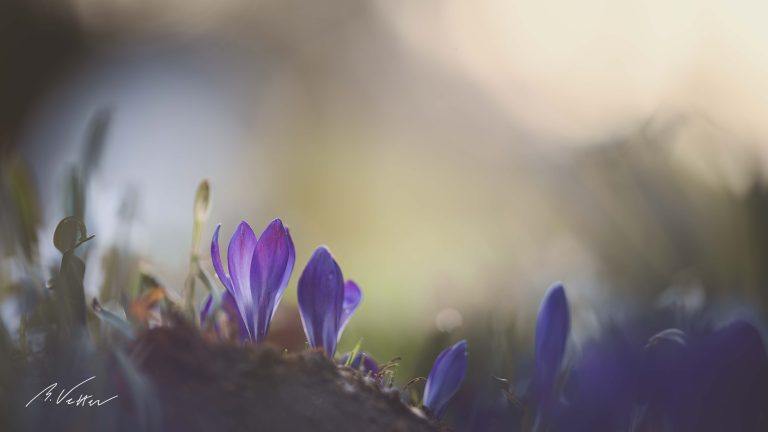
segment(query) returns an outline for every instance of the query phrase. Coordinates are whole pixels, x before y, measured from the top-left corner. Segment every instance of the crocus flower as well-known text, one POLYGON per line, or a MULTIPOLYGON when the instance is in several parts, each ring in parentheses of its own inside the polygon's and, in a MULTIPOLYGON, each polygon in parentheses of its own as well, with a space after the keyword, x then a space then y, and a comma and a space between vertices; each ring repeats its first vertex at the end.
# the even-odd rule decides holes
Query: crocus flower
POLYGON ((459 389, 466 375, 468 351, 466 340, 462 340, 440 353, 434 363, 427 380, 424 392, 423 405, 436 417, 440 417, 449 401, 459 389))
POLYGON ((341 270, 329 251, 326 247, 322 246, 315 250, 300 278, 298 284, 298 305, 306 336, 311 347, 316 348, 322 347, 329 357, 333 357, 342 332, 352 315, 361 302, 362 294, 360 289, 355 282, 348 280, 345 284, 341 270))
POLYGON ((656 392, 652 394, 652 401, 661 415, 667 420, 674 430, 708 431, 739 430, 747 431, 768 430, 768 419, 765 415, 765 408, 768 404, 768 360, 762 334, 753 324, 742 320, 735 320, 709 332, 698 332, 689 335, 685 346, 681 346, 680 355, 666 360, 673 365, 665 368, 655 368, 652 372, 656 375, 648 379, 656 383, 656 392))
POLYGON ((552 402, 556 381, 559 374, 565 351, 570 325, 570 318, 569 309, 563 285, 558 283, 550 287, 544 298, 537 316, 534 351, 535 361, 535 369, 533 385, 532 389, 540 404, 545 405, 552 402))
POLYGON ((295 262, 295 250, 290 234, 279 219, 275 219, 267 227, 258 239, 251 227, 244 221, 239 224, 229 243, 227 253, 229 273, 225 272, 221 258, 218 239, 221 225, 216 226, 211 246, 211 256, 216 273, 226 288, 226 293, 223 297, 223 302, 231 301, 226 296, 231 296, 239 316, 238 320, 241 330, 240 339, 249 339, 256 342, 264 340, 268 331, 270 322, 285 290, 295 262))
POLYGON ((563 389, 568 402, 555 405, 540 405, 543 418, 539 419, 543 424, 541 430, 615 431, 646 430, 633 427, 632 423, 638 416, 638 410, 646 405, 641 398, 649 379, 644 375, 642 343, 644 335, 633 340, 633 335, 640 330, 634 325, 625 327, 611 321, 603 328, 598 337, 586 339, 581 347, 580 354, 574 361, 563 389))

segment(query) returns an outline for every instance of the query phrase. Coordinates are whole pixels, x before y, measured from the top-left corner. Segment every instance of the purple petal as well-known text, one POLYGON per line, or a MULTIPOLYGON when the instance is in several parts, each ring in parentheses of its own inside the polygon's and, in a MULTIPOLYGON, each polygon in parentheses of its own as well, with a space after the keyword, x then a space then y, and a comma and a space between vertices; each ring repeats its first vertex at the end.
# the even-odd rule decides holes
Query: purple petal
POLYGON ((234 298, 227 290, 222 295, 222 308, 231 322, 237 323, 238 327, 238 336, 241 341, 248 340, 249 336, 248 329, 245 322, 239 312, 238 307, 234 298))
POLYGON ((286 227, 285 232, 287 237, 287 241, 289 245, 289 255, 287 264, 285 268, 285 272, 283 278, 280 285, 281 287, 276 297, 272 313, 274 314, 287 286, 294 267, 295 261, 295 251, 294 244, 291 237, 288 229, 286 227))
POLYGON ((259 342, 265 339, 273 313, 286 287, 295 258, 294 246, 287 231, 280 220, 276 219, 269 224, 256 243, 250 270, 250 285, 255 311, 255 327, 254 340, 259 342))
MULTIPOLYGON (((358 352, 352 361, 349 366, 351 369, 360 370, 365 376, 369 373, 373 374, 377 374, 380 370, 378 364, 371 356, 366 353, 358 352), (362 369, 361 366, 361 360, 362 362, 362 369)), ((344 365, 346 364, 351 354, 347 353, 339 359, 339 364, 344 365)))
MULTIPOLYGON (((238 324, 238 336, 240 340, 246 340, 248 337, 248 331, 238 309, 233 297, 228 291, 224 291, 222 295, 220 307, 224 310, 229 320, 238 324)), ((200 312, 200 320, 202 326, 208 317, 213 311, 213 297, 209 294, 203 301, 200 312)), ((219 323, 214 320, 212 326, 216 333, 220 335, 219 323)))
POLYGON ((670 426, 669 430, 707 431, 766 431, 765 408, 768 404, 768 362, 762 333, 749 322, 737 320, 713 330, 705 330, 701 327, 687 335, 684 346, 677 338, 666 337, 653 345, 651 353, 646 346, 643 380, 649 390, 648 397, 658 413, 663 414, 670 426), (646 354, 654 354, 650 358, 646 354))
POLYGON ((332 358, 335 353, 344 297, 344 289, 343 276, 341 270, 329 251, 326 247, 322 246, 315 250, 300 278, 298 284, 298 304, 305 332, 311 347, 316 348, 323 347, 328 356, 332 358))
POLYGON ((540 307, 536 323, 535 346, 535 373, 533 390, 541 403, 551 403, 557 378, 559 374, 564 355, 570 327, 570 313, 563 285, 558 283, 550 288, 544 298, 540 307))
POLYGON ((206 319, 210 313, 213 302, 213 298, 210 293, 203 301, 201 305, 200 310, 199 317, 201 325, 205 323, 206 319))
POLYGON ((440 417, 444 409, 449 401, 458 390, 463 382, 467 370, 468 348, 466 340, 462 340, 440 353, 436 359, 427 380, 424 392, 423 405, 436 417, 440 417))
POLYGON ((340 321, 340 326, 338 334, 338 338, 340 338, 349 320, 361 302, 362 298, 362 293, 358 285, 353 280, 347 280, 344 286, 344 296, 340 321))
POLYGON ((219 243, 219 233, 221 228, 221 224, 218 224, 214 232, 214 233, 211 245, 211 256, 215 272, 227 290, 231 290, 231 282, 229 277, 225 271, 222 263, 221 258, 219 243))
POLYGON ((254 315, 253 311, 254 305, 253 299, 250 287, 250 281, 251 263, 257 240, 253 231, 249 225, 243 220, 238 226, 233 235, 230 241, 227 253, 228 257, 229 276, 231 281, 231 292, 237 305, 238 310, 245 321, 250 338, 253 339, 255 331, 254 315))

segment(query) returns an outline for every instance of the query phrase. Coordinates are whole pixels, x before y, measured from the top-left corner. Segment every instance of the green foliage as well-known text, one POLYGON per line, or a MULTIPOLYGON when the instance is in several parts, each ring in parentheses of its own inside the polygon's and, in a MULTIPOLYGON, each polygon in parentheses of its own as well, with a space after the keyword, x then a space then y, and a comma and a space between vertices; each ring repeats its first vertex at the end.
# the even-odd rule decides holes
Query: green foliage
POLYGON ((85 210, 86 206, 86 187, 92 173, 97 167, 104 149, 107 135, 111 118, 111 109, 104 108, 94 114, 90 121, 80 164, 73 167, 68 180, 69 186, 65 204, 65 212, 79 219, 84 221, 86 218, 85 210))
MULTIPOLYGON (((33 261, 38 242, 37 231, 42 219, 39 200, 31 174, 27 166, 20 159, 13 159, 2 164, 2 174, 0 178, 0 197, 5 204, 0 211, 0 224, 4 225, 6 241, 16 239, 27 261, 33 261)), ((6 242, 6 246, 12 246, 6 242)))
POLYGON ((380 366, 380 370, 378 374, 377 373, 377 378, 384 386, 391 387, 395 384, 395 380, 396 370, 400 367, 401 357, 395 357, 380 366))
POLYGON ((79 219, 75 217, 67 217, 60 221, 55 230, 53 239, 54 245, 60 252, 65 253, 72 251, 81 244, 93 238, 93 236, 88 236, 85 224, 79 219))
MULTIPOLYGON (((349 355, 345 363, 345 367, 350 367, 356 357, 360 351, 363 338, 360 338, 349 354, 349 355)), ((360 366, 362 369, 364 363, 361 358, 360 366)))
POLYGON ((418 383, 422 382, 426 382, 426 377, 415 377, 406 383, 402 388, 402 392, 410 397, 411 401, 417 401, 412 404, 420 407, 423 403, 423 397, 414 396, 413 388, 412 386, 418 383))
POLYGON ((196 192, 193 207, 193 229, 192 242, 190 254, 190 268, 185 283, 185 310, 188 316, 194 320, 196 315, 196 306, 194 302, 195 296, 196 281, 201 280, 218 305, 218 299, 213 284, 208 276, 204 271, 201 264, 200 255, 200 244, 202 231, 210 213, 210 208, 211 196, 209 182, 204 179, 199 185, 196 192))
POLYGON ((73 217, 69 217, 62 220, 58 225, 54 234, 54 244, 63 254, 58 274, 54 280, 52 288, 55 292, 56 302, 62 313, 63 319, 62 325, 66 330, 67 334, 77 329, 85 327, 86 321, 84 286, 85 262, 73 252, 76 248, 92 238, 87 236, 85 224, 81 221, 73 217))
POLYGON ((131 323, 112 312, 102 307, 98 300, 94 298, 91 304, 93 312, 100 320, 102 322, 110 326, 119 332, 120 334, 129 339, 135 337, 136 332, 131 323))

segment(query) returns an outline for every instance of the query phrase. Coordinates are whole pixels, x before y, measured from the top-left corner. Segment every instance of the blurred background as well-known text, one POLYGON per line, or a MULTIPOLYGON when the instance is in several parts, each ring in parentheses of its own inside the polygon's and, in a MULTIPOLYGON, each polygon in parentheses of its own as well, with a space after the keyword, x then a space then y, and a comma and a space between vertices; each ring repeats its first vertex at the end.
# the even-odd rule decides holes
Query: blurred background
MULTIPOLYGON (((302 338, 295 306, 295 284, 311 252, 321 243, 330 246, 346 276, 359 282, 365 297, 340 346, 349 350, 362 336, 364 349, 382 361, 402 355, 403 379, 426 374, 433 356, 451 341, 469 336, 473 362, 500 374, 510 374, 518 351, 530 353, 533 322, 542 294, 553 281, 564 281, 573 309, 575 345, 599 330, 601 322, 645 308, 681 307, 687 310, 747 317, 761 324, 768 299, 768 192, 764 182, 768 159, 768 30, 764 23, 768 4, 754 1, 493 1, 330 0, 325 2, 226 0, 210 1, 4 0, 0 5, 0 153, 2 160, 2 284, 32 277, 44 282, 60 256, 50 243, 57 221, 72 212, 71 179, 84 183, 85 221, 94 238, 87 262, 86 291, 96 297, 113 276, 108 259, 115 250, 133 257, 132 262, 180 298, 189 267, 194 193, 202 178, 211 183, 212 212, 203 234, 203 250, 220 221, 224 243, 242 218, 258 232, 277 216, 290 227, 297 249, 297 266, 273 329, 274 338, 302 338), (103 134, 103 147, 88 147, 93 134, 103 134)), ((14 308, 4 307, 2 317, 12 330, 14 308)))

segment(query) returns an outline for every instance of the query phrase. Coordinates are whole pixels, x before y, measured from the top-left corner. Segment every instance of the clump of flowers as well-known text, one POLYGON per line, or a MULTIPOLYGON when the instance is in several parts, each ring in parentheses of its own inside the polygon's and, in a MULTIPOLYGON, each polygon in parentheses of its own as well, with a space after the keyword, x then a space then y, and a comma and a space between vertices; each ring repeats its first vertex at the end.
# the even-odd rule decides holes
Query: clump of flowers
MULTIPOLYGON (((236 322, 240 339, 260 343, 266 338, 270 322, 286 288, 295 263, 295 248, 290 235, 280 219, 274 219, 258 238, 246 221, 240 223, 232 236, 227 248, 228 272, 224 268, 219 247, 220 224, 216 227, 211 244, 211 256, 215 272, 225 289, 219 301, 219 306, 231 322, 236 322)), ((322 350, 331 360, 335 357, 337 345, 346 326, 362 300, 362 290, 353 280, 345 280, 340 267, 327 247, 321 246, 315 250, 300 276, 297 290, 299 311, 309 347, 322 350)), ((434 417, 440 417, 449 401, 459 389, 466 375, 468 350, 466 341, 462 340, 439 354, 428 377, 424 392, 423 405, 434 417)), ((377 374, 381 371, 375 360, 360 351, 342 356, 340 363, 367 374, 377 374)), ((208 322, 216 303, 214 295, 209 293, 200 308, 200 322, 208 322)), ((218 331, 218 324, 214 322, 213 327, 218 331)))

